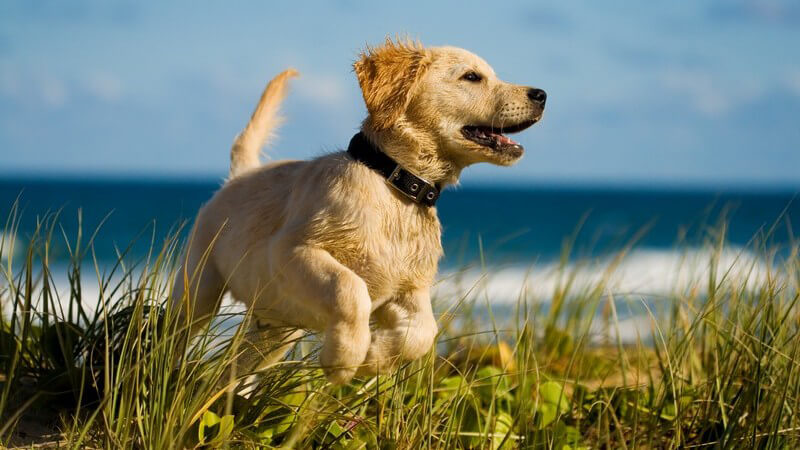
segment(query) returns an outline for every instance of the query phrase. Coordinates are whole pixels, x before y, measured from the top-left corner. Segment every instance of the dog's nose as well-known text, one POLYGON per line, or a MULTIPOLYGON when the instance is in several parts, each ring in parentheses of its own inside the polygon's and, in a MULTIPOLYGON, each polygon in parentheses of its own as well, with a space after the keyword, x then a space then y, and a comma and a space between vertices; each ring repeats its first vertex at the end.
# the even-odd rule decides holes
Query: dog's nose
POLYGON ((545 91, 540 89, 534 88, 529 88, 527 95, 530 100, 543 106, 544 106, 546 101, 547 95, 545 91))

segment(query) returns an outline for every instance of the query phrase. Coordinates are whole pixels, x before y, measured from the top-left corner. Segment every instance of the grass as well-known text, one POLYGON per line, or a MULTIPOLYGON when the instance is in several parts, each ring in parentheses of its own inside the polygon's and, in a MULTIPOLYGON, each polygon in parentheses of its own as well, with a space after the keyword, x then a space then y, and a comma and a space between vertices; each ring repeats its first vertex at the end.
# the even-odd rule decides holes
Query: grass
MULTIPOLYGON (((4 262, 0 279, 0 444, 81 448, 287 447, 302 448, 558 448, 797 448, 800 443, 800 261, 797 244, 783 249, 753 244, 769 269, 766 277, 735 276, 724 269, 714 271, 694 289, 651 301, 633 295, 615 296, 609 283, 615 266, 589 286, 579 284, 565 256, 560 282, 544 306, 521 295, 513 309, 497 315, 476 290, 459 298, 437 299, 440 333, 435 350, 391 376, 356 380, 343 388, 329 385, 316 365, 314 335, 297 343, 287 361, 262 371, 255 382, 245 373, 232 380, 222 379, 225 366, 242 347, 245 336, 231 328, 232 322, 247 321, 247 314, 215 323, 188 346, 179 339, 181 327, 166 303, 178 250, 177 234, 163 242, 151 241, 151 253, 130 265, 124 249, 114 266, 100 266, 92 250, 92 236, 62 236, 56 216, 46 217, 21 254, 4 262), (614 338, 619 309, 632 306, 649 312, 654 333, 631 343, 614 338), (55 244, 65 246, 73 261, 67 270, 69 291, 58 293, 50 259, 55 244), (99 295, 89 296, 82 289, 96 279, 99 295), (246 384, 249 396, 235 394, 227 387, 246 384)), ((723 232, 707 242, 713 249, 706 264, 715 269, 726 246, 723 232)), ((17 216, 12 212, 6 225, 7 235, 16 228, 17 216)))

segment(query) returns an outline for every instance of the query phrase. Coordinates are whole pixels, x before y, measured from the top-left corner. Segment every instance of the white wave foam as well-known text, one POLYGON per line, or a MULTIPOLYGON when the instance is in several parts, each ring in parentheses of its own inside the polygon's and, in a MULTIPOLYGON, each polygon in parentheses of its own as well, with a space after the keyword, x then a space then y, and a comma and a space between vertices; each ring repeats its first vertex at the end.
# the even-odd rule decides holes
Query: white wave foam
POLYGON ((21 242, 14 234, 10 233, 5 233, 0 230, 0 261, 5 262, 11 257, 19 253, 21 249, 21 242))
MULTIPOLYGON (((764 259, 747 250, 729 248, 717 253, 712 249, 669 250, 643 249, 633 251, 621 259, 603 259, 592 262, 572 262, 562 266, 557 262, 528 266, 516 265, 442 272, 433 289, 433 296, 440 301, 455 301, 465 298, 486 298, 493 304, 512 304, 520 299, 545 302, 569 284, 569 293, 577 294, 606 282, 605 292, 621 296, 639 296, 653 298, 680 295, 707 288, 714 260, 714 273, 718 282, 724 281, 740 288, 751 289, 765 282, 769 274, 775 275, 775 269, 764 259)), ((92 276, 94 269, 83 270, 82 297, 89 303, 95 303, 100 294, 99 284, 92 276)), ((51 268, 57 291, 62 299, 69 295, 66 265, 51 268)), ((223 304, 234 303, 229 298, 223 304)))
POLYGON ((514 303, 521 299, 546 302, 557 292, 569 286, 569 292, 576 294, 605 282, 605 291, 614 295, 627 296, 635 295, 648 298, 674 296, 708 288, 709 276, 713 273, 717 282, 727 282, 742 288, 752 288, 764 282, 769 274, 775 272, 764 259, 747 250, 729 248, 718 252, 713 249, 669 250, 647 249, 635 250, 620 259, 609 258, 589 263, 576 261, 562 266, 556 262, 526 267, 518 265, 480 270, 473 269, 442 274, 441 280, 434 288, 434 295, 440 300, 468 298, 485 298, 494 304, 505 304, 514 303))
MULTIPOLYGON (((710 275, 714 274, 718 283, 728 283, 738 289, 755 289, 770 277, 779 276, 768 262, 749 251, 741 249, 728 249, 718 252, 712 249, 671 250, 639 249, 618 260, 603 259, 592 262, 571 262, 562 267, 556 262, 527 267, 518 265, 492 268, 485 270, 470 269, 459 271, 443 272, 432 293, 441 307, 464 298, 485 301, 495 305, 512 305, 521 299, 531 302, 548 303, 555 293, 569 287, 569 294, 577 295, 606 282, 604 293, 611 293, 617 298, 628 297, 654 299, 706 291, 710 275)), ((647 315, 620 318, 614 328, 606 331, 613 340, 618 336, 626 343, 651 336, 653 323, 647 315)), ((93 311, 100 296, 99 284, 90 274, 94 272, 86 269, 82 285, 83 304, 89 314, 93 311)), ((61 302, 65 304, 69 294, 69 284, 66 277, 66 267, 53 269, 55 286, 61 302)), ((221 312, 231 314, 244 313, 246 309, 226 295, 221 312)), ((591 335, 605 333, 594 324, 591 335)), ((4 310, 12 305, 3 305, 4 310)))
MULTIPOLYGON (((778 271, 762 258, 748 250, 731 248, 720 251, 705 249, 674 250, 646 249, 635 250, 621 259, 608 258, 590 262, 573 262, 562 266, 556 262, 526 267, 517 265, 479 270, 475 269, 443 273, 432 294, 439 304, 447 305, 459 300, 486 302, 495 305, 513 305, 521 300, 546 304, 559 292, 567 291, 567 296, 576 296, 605 284, 602 294, 611 294, 616 299, 649 300, 663 298, 679 298, 683 295, 701 294, 708 292, 709 280, 714 279, 715 285, 727 285, 739 290, 755 290, 771 277, 779 277, 778 271)), ((589 332, 592 340, 610 339, 612 343, 618 338, 626 344, 649 339, 658 325, 643 308, 638 308, 633 316, 619 318, 604 330, 601 321, 594 321, 589 332)), ((669 330, 660 330, 667 335, 669 330)))

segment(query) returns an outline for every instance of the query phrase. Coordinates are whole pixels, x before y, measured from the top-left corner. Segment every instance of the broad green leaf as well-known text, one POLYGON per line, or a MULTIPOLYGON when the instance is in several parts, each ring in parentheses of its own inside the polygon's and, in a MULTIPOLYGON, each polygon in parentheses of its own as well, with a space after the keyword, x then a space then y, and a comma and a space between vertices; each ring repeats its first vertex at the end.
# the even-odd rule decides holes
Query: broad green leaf
POLYGON ((539 404, 535 413, 535 423, 539 428, 543 428, 548 425, 554 421, 557 415, 557 410, 555 405, 549 403, 543 402, 539 404))
POLYGON ((451 376, 445 378, 441 380, 439 384, 438 395, 446 398, 454 396, 462 385, 464 381, 462 376, 451 376))
POLYGON ((351 440, 346 447, 346 450, 361 450, 367 448, 367 443, 360 439, 356 438, 352 440, 351 440))
POLYGON ((256 436, 260 438, 262 444, 269 444, 272 440, 274 433, 275 429, 271 427, 269 427, 257 432, 256 436))
POLYGON ((539 388, 540 399, 544 402, 555 406, 557 405, 559 411, 564 412, 569 411, 569 400, 561 384, 554 381, 548 381, 540 385, 539 388))
POLYGON ((328 427, 328 433, 334 437, 337 438, 344 432, 344 430, 338 422, 339 421, 333 420, 328 427))
POLYGON ((229 437, 233 430, 234 422, 234 415, 227 415, 220 417, 211 411, 206 411, 203 415, 198 428, 198 440, 200 444, 211 445, 215 445, 223 442, 229 437))
POLYGON ((505 436, 512 431, 513 419, 509 414, 502 412, 495 415, 494 435, 492 438, 492 449, 500 449, 504 438, 505 442, 502 446, 502 448, 513 448, 513 440, 509 439, 505 439, 505 436))
POLYGON ((475 376, 476 384, 475 391, 485 406, 491 401, 493 397, 499 397, 508 392, 508 382, 502 370, 493 366, 486 366, 477 371, 475 376))

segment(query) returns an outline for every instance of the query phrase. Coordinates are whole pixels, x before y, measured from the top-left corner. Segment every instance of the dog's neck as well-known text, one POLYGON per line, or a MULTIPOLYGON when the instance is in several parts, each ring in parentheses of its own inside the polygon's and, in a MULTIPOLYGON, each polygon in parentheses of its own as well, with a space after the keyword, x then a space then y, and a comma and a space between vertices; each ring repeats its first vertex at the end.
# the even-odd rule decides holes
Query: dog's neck
POLYGON ((370 124, 369 118, 362 124, 362 131, 369 141, 379 148, 404 168, 418 176, 440 186, 456 184, 463 168, 441 157, 435 139, 419 131, 407 122, 399 123, 394 127, 384 130, 376 131, 370 124))

